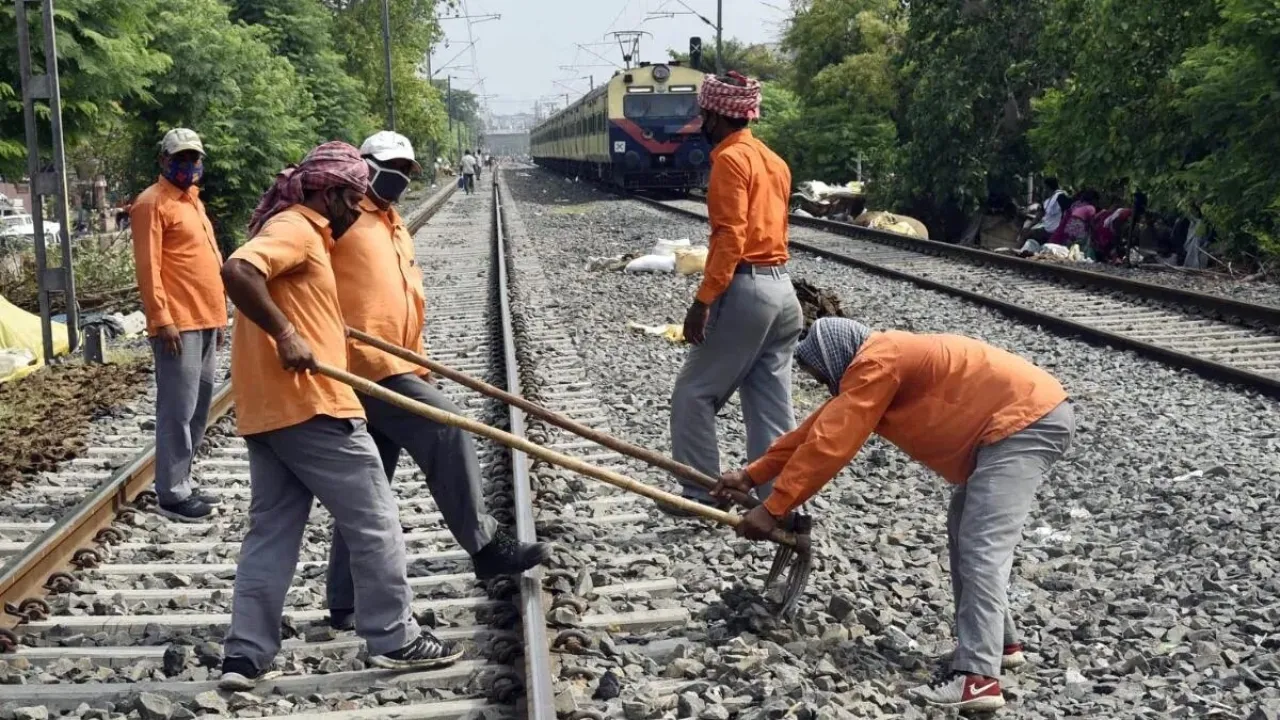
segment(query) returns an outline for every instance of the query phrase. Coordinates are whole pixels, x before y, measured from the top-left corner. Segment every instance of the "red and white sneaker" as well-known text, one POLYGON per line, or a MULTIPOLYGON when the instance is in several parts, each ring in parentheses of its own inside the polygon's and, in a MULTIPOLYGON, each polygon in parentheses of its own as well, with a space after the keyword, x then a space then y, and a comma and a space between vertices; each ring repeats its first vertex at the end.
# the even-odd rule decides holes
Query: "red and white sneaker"
POLYGON ((1020 667, 1026 664, 1026 659, 1021 642, 1004 646, 1001 661, 1001 668, 1008 670, 1012 670, 1020 667))
POLYGON ((920 686, 910 691, 913 696, 933 705, 952 707, 965 712, 979 711, 984 712, 994 711, 1004 707, 1005 701, 997 678, 957 673, 950 677, 929 685, 920 686))

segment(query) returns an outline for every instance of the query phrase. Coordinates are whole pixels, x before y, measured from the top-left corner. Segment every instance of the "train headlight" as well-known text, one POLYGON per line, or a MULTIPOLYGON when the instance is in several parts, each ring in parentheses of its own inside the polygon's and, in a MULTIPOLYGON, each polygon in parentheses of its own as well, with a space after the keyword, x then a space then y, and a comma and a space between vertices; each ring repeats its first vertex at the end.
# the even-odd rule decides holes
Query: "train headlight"
POLYGON ((659 64, 653 67, 652 74, 654 79, 659 82, 664 82, 670 78, 670 69, 668 66, 659 64))

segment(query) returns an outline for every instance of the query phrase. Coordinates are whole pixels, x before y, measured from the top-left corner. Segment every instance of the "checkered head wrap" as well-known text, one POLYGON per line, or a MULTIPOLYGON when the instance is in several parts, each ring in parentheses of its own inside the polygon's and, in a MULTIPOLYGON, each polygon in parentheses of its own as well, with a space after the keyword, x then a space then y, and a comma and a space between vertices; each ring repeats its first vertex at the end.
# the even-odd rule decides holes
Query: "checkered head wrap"
POLYGON ((331 141, 315 147, 298 165, 289 165, 277 175, 274 185, 263 195, 253 213, 249 225, 249 236, 253 237, 272 216, 302 201, 307 191, 321 191, 333 188, 349 188, 364 194, 368 186, 368 165, 355 147, 340 141, 331 141))
POLYGON ((729 71, 724 77, 706 75, 703 79, 698 99, 701 108, 727 117, 751 120, 760 118, 761 86, 758 81, 744 76, 735 71, 729 71))
POLYGON ((794 355, 797 360, 818 372, 834 397, 838 392, 841 379, 860 347, 873 331, 868 326, 847 318, 825 317, 815 320, 804 339, 797 345, 794 355))

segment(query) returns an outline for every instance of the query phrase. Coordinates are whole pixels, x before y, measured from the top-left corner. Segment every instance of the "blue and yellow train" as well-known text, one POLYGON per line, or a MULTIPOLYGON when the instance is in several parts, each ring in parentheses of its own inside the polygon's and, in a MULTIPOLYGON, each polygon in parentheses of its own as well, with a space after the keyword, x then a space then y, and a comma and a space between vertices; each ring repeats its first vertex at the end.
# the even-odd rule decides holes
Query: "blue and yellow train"
POLYGON ((531 153, 535 163, 552 170, 598 180, 625 189, 661 189, 686 190, 704 186, 709 166, 710 147, 702 134, 697 97, 704 73, 673 62, 666 64, 642 63, 637 67, 617 72, 610 80, 535 127, 530 133, 531 153))

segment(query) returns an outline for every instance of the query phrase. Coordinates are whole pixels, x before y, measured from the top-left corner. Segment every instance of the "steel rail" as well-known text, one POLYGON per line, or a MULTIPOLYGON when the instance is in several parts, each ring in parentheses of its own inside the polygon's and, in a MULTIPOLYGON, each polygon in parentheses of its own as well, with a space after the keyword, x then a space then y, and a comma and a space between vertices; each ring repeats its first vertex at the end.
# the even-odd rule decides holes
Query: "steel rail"
MULTIPOLYGON (((957 296, 981 305, 991 307, 1020 320, 1048 327, 1057 332, 1086 340, 1131 350, 1164 363, 1191 370, 1211 379, 1237 384, 1280 398, 1280 378, 1270 377, 1144 341, 916 275, 792 239, 789 245, 820 257, 894 279, 907 281, 925 288, 957 296)), ((1280 326, 1280 308, 1246 303, 1228 298, 1176 289, 1101 273, 1041 263, 875 230, 821 220, 815 227, 851 237, 881 242, 884 236, 891 237, 882 244, 893 244, 927 254, 942 254, 985 262, 1027 273, 1037 273, 1088 286, 1129 293, 1148 299, 1189 306, 1197 309, 1280 326)), ((664 211, 704 220, 706 216, 693 210, 669 205, 659 200, 637 195, 629 196, 664 211)), ((790 222, 812 226, 808 219, 792 217, 790 222)))
MULTIPOLYGON (((102 483, 89 495, 20 553, 10 558, 0 570, 0 607, 16 607, 24 600, 46 596, 45 585, 49 576, 72 566, 76 554, 92 545, 98 532, 112 524, 118 512, 126 508, 155 480, 155 445, 152 441, 102 483)), ((411 234, 416 233, 449 198, 456 189, 456 183, 450 183, 410 212, 406 225, 411 234)), ((233 395, 229 380, 217 388, 210 405, 208 426, 233 409, 233 395)), ((21 618, 9 612, 0 613, 0 628, 10 629, 23 622, 21 618)))
MULTIPOLYGON (((541 568, 535 568, 520 575, 521 611, 524 638, 526 715, 530 720, 555 720, 554 690, 551 682, 550 649, 546 631, 546 618, 543 597, 541 568)), ((514 327, 510 303, 506 245, 501 197, 503 184, 499 175, 495 175, 493 186, 493 255, 497 273, 497 289, 500 312, 507 391, 515 395, 522 395, 519 367, 515 349, 514 327)), ((537 538, 533 510, 533 492, 528 470, 529 464, 528 455, 513 447, 510 452, 517 539, 522 543, 535 542, 537 538)), ((525 412, 515 405, 509 405, 509 431, 523 439, 526 435, 525 412)))

